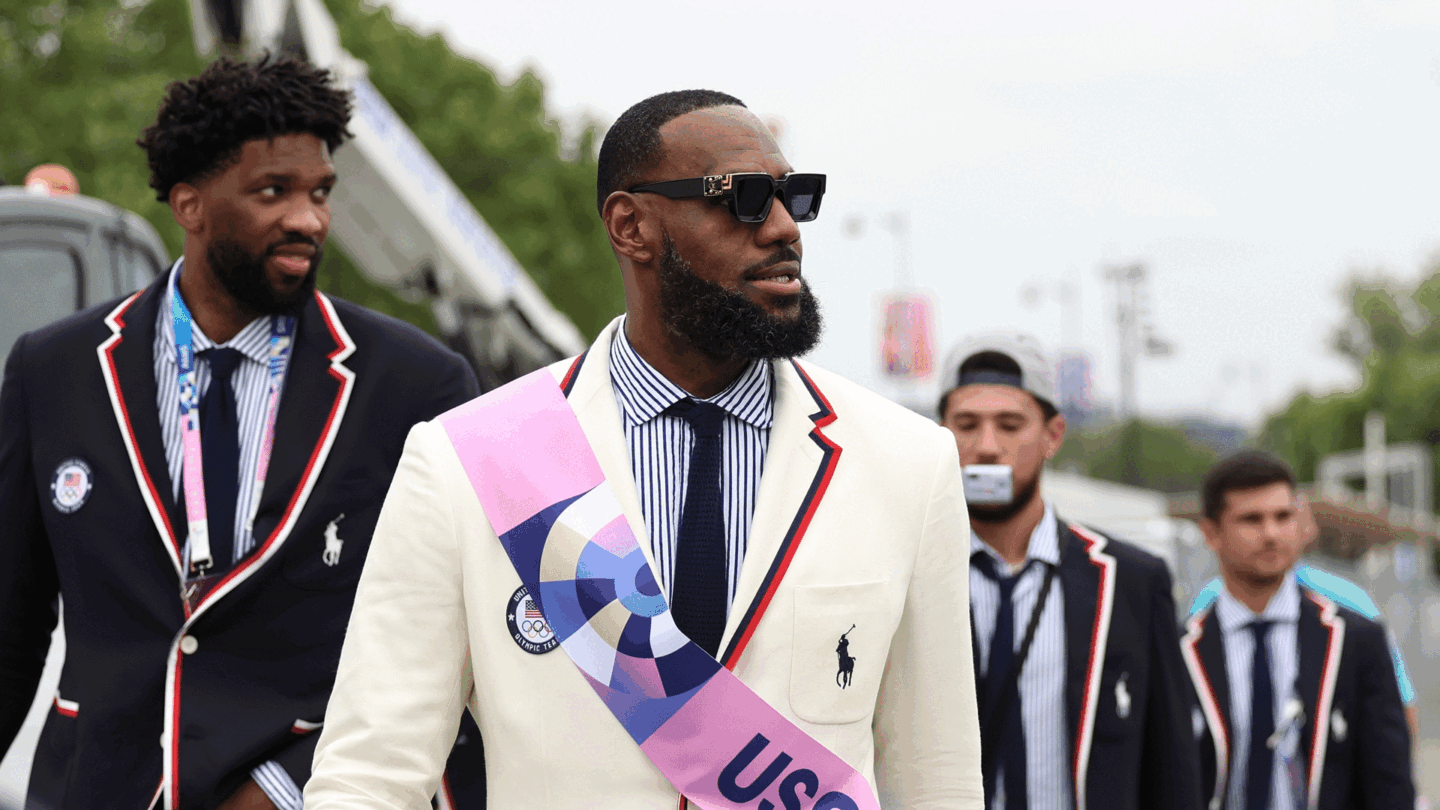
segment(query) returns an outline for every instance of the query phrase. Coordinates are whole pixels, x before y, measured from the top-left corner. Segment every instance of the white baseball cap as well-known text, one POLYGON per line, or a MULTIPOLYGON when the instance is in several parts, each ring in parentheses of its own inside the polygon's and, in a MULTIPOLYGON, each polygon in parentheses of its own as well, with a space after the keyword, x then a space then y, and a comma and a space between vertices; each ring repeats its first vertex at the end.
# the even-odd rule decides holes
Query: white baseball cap
POLYGON ((944 390, 948 392, 967 384, 992 384, 1009 385, 1024 390, 1053 407, 1056 407, 1055 395, 1054 364, 1036 339, 1029 335, 1011 331, 996 331, 967 336, 948 353, 944 366, 944 390), (1019 375, 988 369, 969 370, 962 377, 961 369, 970 358, 985 353, 999 354, 1013 361, 1019 369, 1019 375))

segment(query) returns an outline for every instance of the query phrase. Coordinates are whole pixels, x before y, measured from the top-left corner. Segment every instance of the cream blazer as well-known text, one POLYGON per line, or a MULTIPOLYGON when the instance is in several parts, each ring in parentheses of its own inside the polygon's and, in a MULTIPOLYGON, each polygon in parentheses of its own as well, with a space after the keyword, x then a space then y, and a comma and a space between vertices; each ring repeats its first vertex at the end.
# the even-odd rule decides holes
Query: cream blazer
MULTIPOLYGON (((738 677, 774 708, 867 777, 886 810, 981 810, 983 797, 968 604, 969 531, 954 440, 947 431, 859 386, 805 363, 776 361, 776 414, 741 576, 720 649, 738 677), (841 689, 838 642, 847 633, 852 680, 841 689)), ((441 427, 433 421, 413 427, 376 528, 356 599, 305 798, 306 808, 429 808, 464 708, 472 712, 483 735, 490 806, 499 810, 676 810, 678 794, 623 730, 560 647, 540 655, 524 651, 511 636, 507 620, 512 596, 521 584, 441 427)), ((609 371, 609 349, 617 318, 584 356, 552 365, 648 559, 650 550, 609 371)))

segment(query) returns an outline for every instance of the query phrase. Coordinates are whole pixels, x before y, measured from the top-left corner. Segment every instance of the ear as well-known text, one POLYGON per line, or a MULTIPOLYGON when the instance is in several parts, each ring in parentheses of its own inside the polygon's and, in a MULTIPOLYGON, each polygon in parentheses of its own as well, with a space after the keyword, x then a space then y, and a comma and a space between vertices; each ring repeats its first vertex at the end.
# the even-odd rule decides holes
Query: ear
POLYGON ((204 203, 198 188, 188 183, 178 183, 172 187, 169 196, 169 203, 174 219, 180 227, 190 234, 198 234, 204 230, 204 203))
POLYGON ((610 194, 602 207, 601 216, 613 249, 617 254, 635 264, 646 265, 652 263, 656 257, 654 247, 653 220, 648 216, 635 195, 621 190, 610 194))
POLYGON ((1046 422, 1043 429, 1043 434, 1045 446, 1046 460, 1052 459, 1057 454, 1063 443, 1067 428, 1067 422, 1063 414, 1058 414, 1046 422))
POLYGON ((1213 551, 1218 551, 1218 546, 1220 539, 1220 531, 1218 523, 1208 517, 1202 517, 1199 523, 1199 526, 1203 535, 1207 546, 1213 551))

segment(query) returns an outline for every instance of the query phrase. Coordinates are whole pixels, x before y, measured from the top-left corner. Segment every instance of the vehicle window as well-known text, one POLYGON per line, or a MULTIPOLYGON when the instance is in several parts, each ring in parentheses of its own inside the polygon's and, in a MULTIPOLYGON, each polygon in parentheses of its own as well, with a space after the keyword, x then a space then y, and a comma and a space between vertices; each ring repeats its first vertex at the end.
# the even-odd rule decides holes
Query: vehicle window
POLYGON ((153 256, 149 250, 141 245, 129 240, 117 240, 116 244, 119 261, 119 274, 117 294, 123 294, 148 286, 161 271, 161 260, 153 256))
POLYGON ((81 291, 82 266, 80 257, 70 249, 58 246, 0 244, 0 289, 6 291, 0 297, 0 354, 7 356, 15 340, 21 335, 75 312, 81 305, 81 291))

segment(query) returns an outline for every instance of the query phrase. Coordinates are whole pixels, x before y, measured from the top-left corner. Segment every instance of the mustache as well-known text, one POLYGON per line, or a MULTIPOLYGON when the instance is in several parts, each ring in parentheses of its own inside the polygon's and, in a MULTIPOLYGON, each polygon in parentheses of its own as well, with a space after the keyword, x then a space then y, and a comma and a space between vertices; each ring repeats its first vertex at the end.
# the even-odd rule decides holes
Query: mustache
POLYGON ((283 239, 267 247, 264 255, 267 257, 274 254, 279 248, 289 245, 296 244, 307 245, 311 247, 318 253, 321 249, 321 245, 319 241, 313 238, 297 232, 288 232, 283 239))
POLYGON ((742 278, 751 276, 783 262, 790 262, 801 263, 801 257, 799 253, 789 246, 785 246, 778 249, 763 260, 744 269, 741 274, 742 278))

